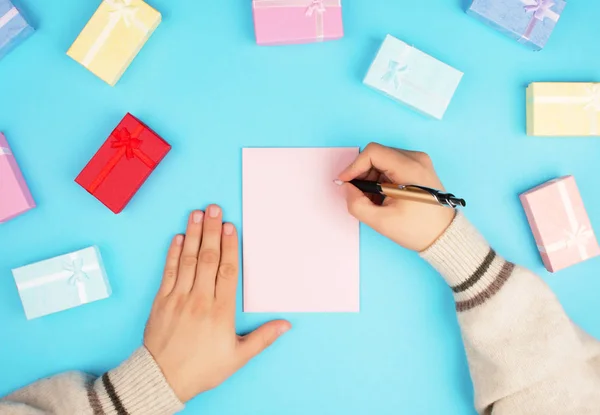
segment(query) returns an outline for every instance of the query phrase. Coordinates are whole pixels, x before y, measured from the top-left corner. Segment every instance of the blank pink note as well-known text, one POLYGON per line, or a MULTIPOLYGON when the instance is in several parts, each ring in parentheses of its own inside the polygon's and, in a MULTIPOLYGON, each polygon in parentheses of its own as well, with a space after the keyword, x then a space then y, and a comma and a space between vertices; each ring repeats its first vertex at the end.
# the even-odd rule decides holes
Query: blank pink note
POLYGON ((359 312, 359 223, 347 212, 343 192, 332 180, 355 159, 359 152, 359 148, 248 148, 243 150, 243 283, 245 312, 359 312))

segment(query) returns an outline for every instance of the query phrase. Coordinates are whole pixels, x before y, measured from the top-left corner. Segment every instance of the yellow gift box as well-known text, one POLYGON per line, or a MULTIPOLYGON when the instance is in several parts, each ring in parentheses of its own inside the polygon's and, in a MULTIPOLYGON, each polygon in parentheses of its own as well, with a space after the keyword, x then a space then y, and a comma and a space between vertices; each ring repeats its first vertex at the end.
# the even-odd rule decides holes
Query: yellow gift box
POLYGON ((161 21, 161 14, 142 0, 103 0, 99 7, 66 54, 74 59, 100 78, 112 86, 115 85, 161 21))
POLYGON ((527 135, 532 136, 600 136, 600 83, 531 83, 527 89, 527 135))

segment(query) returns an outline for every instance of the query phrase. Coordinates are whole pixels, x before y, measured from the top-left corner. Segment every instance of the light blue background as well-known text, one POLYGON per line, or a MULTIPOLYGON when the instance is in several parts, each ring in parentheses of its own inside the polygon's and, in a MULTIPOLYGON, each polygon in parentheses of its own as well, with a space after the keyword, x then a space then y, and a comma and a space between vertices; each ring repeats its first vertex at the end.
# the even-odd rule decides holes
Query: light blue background
MULTIPOLYGON (((594 139, 539 139, 525 136, 525 86, 532 81, 600 81, 597 19, 600 3, 590 0, 570 1, 545 51, 534 53, 463 14, 466 4, 460 0, 401 1, 395 0, 346 0, 344 5, 345 39, 336 42, 286 47, 257 47, 254 42, 250 0, 152 0, 152 4, 163 13, 163 22, 116 87, 110 88, 64 54, 97 6, 97 1, 55 0, 51 2, 23 0, 38 32, 0 63, 0 125, 12 146, 40 207, 0 227, 0 395, 45 375, 75 368, 100 374, 120 363, 140 344, 144 324, 159 283, 166 247, 173 234, 183 231, 188 211, 217 201, 224 206, 226 219, 241 225, 241 147, 246 146, 363 146, 369 141, 430 152, 447 187, 468 200, 467 214, 503 255, 536 271, 549 283, 574 321, 600 338, 599 258, 550 276, 543 269, 517 195, 540 182, 565 174, 575 174, 593 224, 600 230, 600 193, 598 189, 599 142, 594 139), (173 150, 121 215, 115 216, 72 181, 127 110, 141 118, 173 145, 173 150), (388 32, 466 73, 443 122, 422 117, 362 85, 361 80, 388 32), (32 321, 25 320, 10 268, 95 244, 100 246, 114 291, 111 299, 32 321)), ((238 328, 245 331, 274 317, 288 317, 295 326, 277 344, 216 390, 191 401, 186 413, 211 415, 246 414, 474 414, 470 379, 450 293, 440 278, 419 258, 363 227, 361 238, 361 314, 330 315, 244 315, 238 299, 238 328)))

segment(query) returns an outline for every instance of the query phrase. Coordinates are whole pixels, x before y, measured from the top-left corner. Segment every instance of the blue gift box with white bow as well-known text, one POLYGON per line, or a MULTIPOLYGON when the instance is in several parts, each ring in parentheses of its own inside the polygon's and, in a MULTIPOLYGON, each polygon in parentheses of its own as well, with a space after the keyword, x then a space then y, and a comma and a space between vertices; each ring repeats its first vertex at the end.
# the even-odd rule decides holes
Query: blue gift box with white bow
POLYGON ((463 76, 463 73, 423 52, 388 34, 382 45, 364 80, 365 84, 381 92, 390 97, 407 105, 420 112, 441 120, 463 76))
POLYGON ((99 249, 95 246, 14 269, 12 271, 25 312, 27 319, 32 319, 79 306, 110 297, 111 291, 110 285, 103 264, 99 249))
POLYGON ((26 21, 22 14, 10 0, 0 0, 0 59, 6 55, 11 50, 32 34, 34 31, 33 27, 26 21))
POLYGON ((541 50, 546 44, 555 28, 566 5, 565 0, 474 0, 467 11, 468 14, 534 50, 541 50))

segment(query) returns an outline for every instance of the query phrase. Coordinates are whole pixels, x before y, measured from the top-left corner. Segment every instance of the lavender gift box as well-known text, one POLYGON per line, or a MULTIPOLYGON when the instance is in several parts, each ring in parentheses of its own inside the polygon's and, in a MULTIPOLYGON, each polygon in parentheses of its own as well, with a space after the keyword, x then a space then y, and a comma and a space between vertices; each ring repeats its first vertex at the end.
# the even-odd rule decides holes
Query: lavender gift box
POLYGON ((566 5, 565 0, 474 0, 466 13, 470 15, 534 50, 540 50, 545 46, 559 19, 566 5))
POLYGON ((32 34, 34 31, 33 27, 29 25, 21 13, 11 1, 7 0, 0 0, 0 59, 6 55, 11 50, 32 34))

